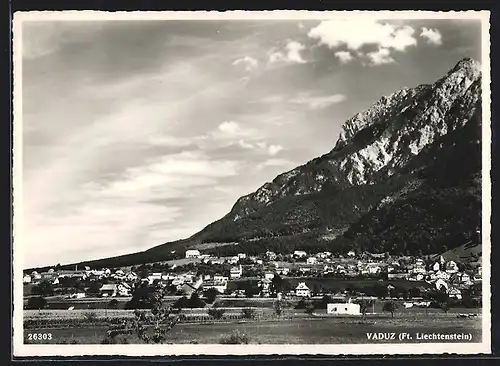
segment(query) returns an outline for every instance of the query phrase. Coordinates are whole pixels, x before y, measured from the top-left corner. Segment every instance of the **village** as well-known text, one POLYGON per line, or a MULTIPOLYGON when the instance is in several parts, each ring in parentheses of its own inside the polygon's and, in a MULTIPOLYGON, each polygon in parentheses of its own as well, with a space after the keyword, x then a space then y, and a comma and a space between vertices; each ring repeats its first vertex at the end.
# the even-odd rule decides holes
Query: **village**
POLYGON ((210 290, 221 298, 266 298, 305 299, 324 296, 337 300, 326 307, 327 313, 360 313, 359 304, 351 304, 351 300, 362 298, 371 299, 383 299, 390 298, 403 301, 404 307, 427 307, 432 303, 424 296, 428 292, 437 291, 458 302, 464 298, 466 293, 479 298, 478 289, 481 282, 481 267, 445 259, 441 256, 435 258, 393 257, 386 254, 377 254, 348 252, 346 256, 335 256, 327 251, 311 253, 301 250, 285 255, 268 251, 260 256, 248 256, 244 253, 229 257, 217 257, 193 249, 183 252, 184 258, 170 261, 122 268, 105 268, 95 269, 88 267, 65 270, 53 268, 41 273, 34 271, 24 274, 23 281, 26 289, 31 288, 30 292, 25 291, 25 300, 37 295, 58 300, 58 304, 79 299, 100 298, 117 298, 130 299, 139 285, 165 289, 171 298, 190 297, 194 292, 203 296, 210 290), (280 288, 275 288, 279 278, 280 288))

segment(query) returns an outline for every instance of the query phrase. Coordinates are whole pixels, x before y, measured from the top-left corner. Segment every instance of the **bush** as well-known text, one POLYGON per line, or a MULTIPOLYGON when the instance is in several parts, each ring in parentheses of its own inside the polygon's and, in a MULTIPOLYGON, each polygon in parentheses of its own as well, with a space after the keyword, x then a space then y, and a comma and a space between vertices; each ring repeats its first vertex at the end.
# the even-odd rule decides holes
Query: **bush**
POLYGON ((39 310, 45 308, 46 304, 46 299, 41 296, 37 296, 39 297, 33 297, 29 298, 27 306, 28 309, 34 309, 39 310))
POLYGON ((215 288, 211 288, 206 291, 205 291, 204 295, 207 303, 212 304, 215 300, 218 294, 219 294, 218 290, 214 289, 215 288))
POLYGON ((225 310, 220 308, 213 307, 208 310, 208 314, 215 319, 222 319, 225 312, 225 310))
POLYGON ((232 331, 229 335, 225 335, 221 337, 220 344, 248 344, 249 342, 249 337, 245 334, 237 330, 232 331))
POLYGON ((83 315, 84 319, 88 321, 93 321, 97 319, 98 317, 96 312, 94 311, 88 311, 90 312, 85 312, 83 315))
POLYGON ((251 308, 246 308, 242 309, 242 316, 247 319, 253 319, 255 317, 255 313, 256 313, 255 309, 251 308))

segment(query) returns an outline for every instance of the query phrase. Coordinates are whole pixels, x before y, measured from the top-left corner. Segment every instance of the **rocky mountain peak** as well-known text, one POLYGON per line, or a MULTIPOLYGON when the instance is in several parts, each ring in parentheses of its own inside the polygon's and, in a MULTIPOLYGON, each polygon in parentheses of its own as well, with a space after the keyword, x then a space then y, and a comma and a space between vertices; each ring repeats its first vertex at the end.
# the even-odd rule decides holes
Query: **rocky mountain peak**
POLYGON ((304 165, 282 174, 272 181, 265 184, 255 192, 238 199, 229 215, 235 222, 248 215, 285 197, 306 195, 318 192, 329 186, 356 186, 374 183, 378 180, 392 176, 397 170, 402 168, 415 156, 438 139, 466 123, 475 110, 477 102, 481 95, 480 82, 480 68, 478 63, 470 58, 466 58, 457 63, 444 77, 430 85, 420 85, 413 88, 404 88, 390 95, 382 97, 365 111, 356 114, 344 123, 334 149, 328 153, 304 165))

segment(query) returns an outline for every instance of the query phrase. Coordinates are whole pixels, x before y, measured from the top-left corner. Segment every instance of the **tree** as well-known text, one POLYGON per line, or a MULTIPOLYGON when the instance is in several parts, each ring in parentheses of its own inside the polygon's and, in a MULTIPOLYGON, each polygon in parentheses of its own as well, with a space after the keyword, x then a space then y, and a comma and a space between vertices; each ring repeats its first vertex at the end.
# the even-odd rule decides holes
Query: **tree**
POLYGON ((281 316, 283 313, 285 306, 284 301, 282 300, 276 300, 274 304, 275 313, 277 316, 281 316))
POLYGON ((39 297, 30 297, 28 301, 27 308, 30 309, 35 309, 40 310, 44 308, 45 308, 46 304, 47 303, 45 298, 41 296, 37 296, 39 297))
POLYGON ((383 306, 383 311, 392 313, 391 314, 392 319, 394 316, 395 311, 398 309, 398 305, 396 302, 392 301, 387 301, 389 302, 385 302, 383 306))
POLYGON ((305 310, 307 314, 312 315, 314 312, 315 308, 313 303, 312 302, 308 303, 305 307, 305 310))
POLYGON ((47 280, 42 280, 38 285, 33 288, 33 293, 40 295, 44 297, 50 296, 53 295, 54 291, 54 287, 53 287, 52 283, 47 280))
POLYGON ((365 317, 369 307, 371 304, 371 302, 367 300, 363 299, 362 299, 359 304, 360 306, 360 311, 363 316, 363 318, 365 317))
MULTIPOLYGON (((146 283, 144 283, 136 287, 132 295, 132 299, 124 306, 128 309, 152 309, 154 304, 156 300, 156 296, 155 289, 151 287, 146 283)), ((160 292, 163 294, 163 291, 160 292)))
POLYGON ((166 334, 173 328, 180 318, 180 311, 176 311, 171 307, 164 307, 163 301, 164 289, 159 289, 151 295, 151 309, 146 311, 136 309, 134 313, 134 318, 130 320, 123 320, 120 324, 113 326, 107 331, 105 340, 102 343, 117 343, 115 337, 119 335, 134 333, 145 343, 163 343, 166 338, 166 334))
POLYGON ((439 305, 440 309, 443 310, 443 311, 446 315, 450 309, 450 302, 447 300, 440 302, 439 305))
POLYGON ((201 308, 205 306, 205 302, 199 298, 199 296, 197 292, 193 292, 190 297, 189 300, 188 304, 190 308, 201 308))
POLYGON ((206 291, 205 291, 204 295, 207 303, 212 304, 215 300, 217 296, 220 293, 215 288, 211 288, 206 291))
POLYGON ((255 309, 251 308, 246 308, 242 309, 242 316, 247 319, 253 319, 255 316, 255 309))
POLYGON ((90 294, 99 294, 100 290, 100 289, 102 286, 100 282, 98 281, 92 281, 89 286, 88 290, 86 291, 90 294))
POLYGON ((213 307, 208 310, 208 314, 215 319, 217 319, 218 320, 223 318, 225 311, 224 309, 216 307, 213 307))

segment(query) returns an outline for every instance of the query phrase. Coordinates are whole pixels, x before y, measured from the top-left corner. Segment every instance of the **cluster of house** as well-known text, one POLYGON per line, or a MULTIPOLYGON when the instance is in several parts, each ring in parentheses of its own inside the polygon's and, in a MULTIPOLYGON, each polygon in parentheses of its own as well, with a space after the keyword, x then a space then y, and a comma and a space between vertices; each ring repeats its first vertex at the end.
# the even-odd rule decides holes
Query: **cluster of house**
MULTIPOLYGON (((335 274, 354 277, 362 275, 375 276, 385 274, 389 280, 425 281, 447 291, 450 297, 461 298, 460 290, 481 280, 481 266, 473 273, 467 273, 459 270, 458 265, 453 261, 447 261, 441 256, 429 269, 423 259, 415 259, 412 264, 402 264, 397 260, 387 260, 385 254, 374 254, 358 257, 354 251, 348 252, 346 256, 334 257, 331 252, 325 251, 314 254, 309 254, 302 250, 296 250, 290 255, 283 256, 270 251, 260 256, 247 256, 244 252, 230 257, 216 257, 202 253, 195 249, 185 251, 185 258, 213 265, 228 263, 231 267, 228 273, 197 276, 195 271, 180 273, 168 273, 154 272, 141 279, 135 272, 120 269, 113 271, 107 268, 97 270, 86 267, 82 270, 57 270, 51 269, 46 272, 39 273, 35 271, 24 275, 23 282, 36 284, 46 279, 56 286, 63 277, 90 281, 108 279, 101 289, 101 296, 130 296, 135 283, 139 281, 151 284, 156 283, 162 286, 175 286, 176 290, 188 295, 199 289, 207 290, 212 288, 221 293, 227 293, 228 281, 242 278, 245 274, 244 268, 251 269, 257 266, 262 270, 259 285, 264 296, 269 295, 273 277, 277 274, 283 276, 291 275, 302 276, 324 275, 335 274), (242 265, 242 259, 247 266, 242 265)), ((300 282, 294 292, 295 296, 309 297, 311 292, 304 282, 300 282)))

